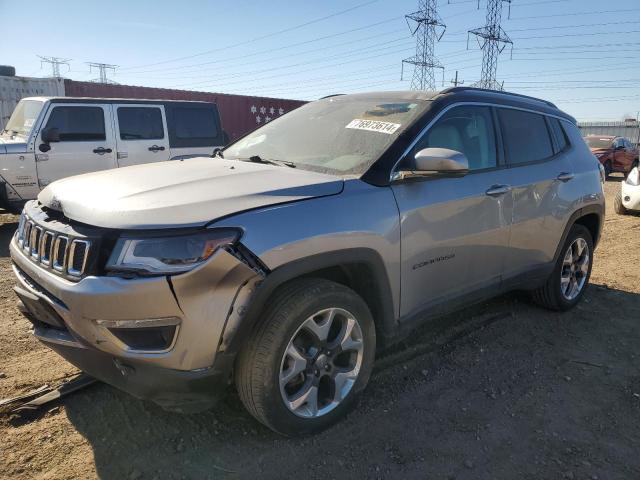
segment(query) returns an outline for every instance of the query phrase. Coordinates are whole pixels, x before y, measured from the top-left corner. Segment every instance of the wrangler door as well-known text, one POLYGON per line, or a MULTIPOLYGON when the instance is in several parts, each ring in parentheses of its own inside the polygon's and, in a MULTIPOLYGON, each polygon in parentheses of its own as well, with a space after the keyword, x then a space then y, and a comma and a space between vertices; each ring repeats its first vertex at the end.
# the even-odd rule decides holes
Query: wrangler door
POLYGON ((36 164, 39 184, 41 188, 56 180, 74 175, 108 169, 116 167, 115 156, 115 148, 111 117, 111 105, 106 104, 51 103, 36 141, 36 164), (46 144, 42 139, 42 132, 46 129, 57 129, 59 136, 59 141, 46 144))
POLYGON ((117 104, 113 106, 116 125, 117 159, 119 167, 139 164, 150 163, 168 160, 170 154, 164 107, 160 105, 144 104, 117 104))

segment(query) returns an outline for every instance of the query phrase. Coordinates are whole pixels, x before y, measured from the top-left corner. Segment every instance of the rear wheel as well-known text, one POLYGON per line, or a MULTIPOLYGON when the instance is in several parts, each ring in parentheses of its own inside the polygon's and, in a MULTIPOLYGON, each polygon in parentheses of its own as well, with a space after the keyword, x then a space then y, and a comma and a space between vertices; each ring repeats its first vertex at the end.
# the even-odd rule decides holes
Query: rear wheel
POLYGON ((256 330, 239 356, 236 368, 236 386, 243 404, 256 419, 275 431, 288 436, 294 436, 317 432, 335 423, 349 411, 358 395, 367 384, 372 368, 375 351, 375 326, 367 305, 357 294, 343 285, 320 279, 302 279, 286 285, 276 293, 256 330))
POLYGON ((615 212, 621 215, 624 215, 628 213, 628 211, 624 206, 622 202, 622 194, 620 189, 619 189, 615 197, 614 202, 614 208, 615 212))
POLYGON ((553 271, 543 287, 535 290, 532 294, 535 301, 542 306, 553 310, 564 311, 573 307, 579 302, 583 295, 590 278, 593 256, 593 242, 592 237, 588 229, 581 225, 576 224, 571 229, 564 244, 553 271))

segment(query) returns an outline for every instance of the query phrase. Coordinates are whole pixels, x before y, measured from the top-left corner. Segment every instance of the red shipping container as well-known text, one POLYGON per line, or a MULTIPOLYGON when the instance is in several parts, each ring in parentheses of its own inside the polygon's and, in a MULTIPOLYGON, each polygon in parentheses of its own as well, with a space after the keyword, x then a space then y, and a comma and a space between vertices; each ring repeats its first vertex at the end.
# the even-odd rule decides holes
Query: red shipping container
POLYGON ((230 140, 234 140, 269 121, 306 103, 305 101, 239 95, 169 89, 88 82, 82 82, 65 79, 65 95, 69 97, 149 99, 201 101, 211 102, 217 104, 221 117, 223 128, 227 133, 230 140))

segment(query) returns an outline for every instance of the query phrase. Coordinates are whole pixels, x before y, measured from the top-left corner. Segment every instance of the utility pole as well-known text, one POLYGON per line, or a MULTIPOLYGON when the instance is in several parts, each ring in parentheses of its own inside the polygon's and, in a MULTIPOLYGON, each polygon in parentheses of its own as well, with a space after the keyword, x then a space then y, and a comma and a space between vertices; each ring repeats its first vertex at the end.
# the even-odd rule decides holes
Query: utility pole
MULTIPOLYGON (((502 90, 504 86, 497 82, 497 65, 499 55, 503 52, 507 45, 513 45, 513 42, 501 26, 503 2, 509 3, 509 15, 511 0, 487 0, 486 24, 482 27, 468 31, 467 47, 468 49, 469 34, 475 35, 479 45, 483 52, 483 61, 480 81, 475 86, 488 89, 497 90, 502 90)), ((477 3, 479 9, 480 2, 477 3)))
POLYGON ((464 81, 462 80, 458 80, 458 72, 456 69, 455 79, 452 79, 450 83, 451 83, 456 87, 459 85, 463 85, 464 83, 464 81))
POLYGON ((445 32, 446 28, 437 12, 437 0, 419 0, 419 10, 405 16, 408 25, 412 35, 416 37, 416 55, 403 60, 402 65, 401 80, 403 79, 404 67, 405 63, 414 66, 414 70, 410 89, 436 91, 435 69, 441 69, 443 73, 443 85, 444 83, 444 67, 436 58, 434 52, 435 43, 441 39, 445 32))
POLYGON ((65 59, 57 57, 50 57, 37 55, 41 60, 41 66, 46 63, 51 65, 52 71, 52 77, 57 78, 61 78, 60 69, 60 65, 67 65, 67 71, 70 69, 68 62, 72 59, 65 59))
POLYGON ((118 68, 118 65, 109 64, 92 62, 87 62, 90 68, 90 72, 92 72, 93 68, 97 68, 99 73, 99 78, 92 80, 94 82, 106 84, 115 84, 116 82, 107 78, 107 70, 112 70, 112 72, 115 72, 115 69, 118 68))

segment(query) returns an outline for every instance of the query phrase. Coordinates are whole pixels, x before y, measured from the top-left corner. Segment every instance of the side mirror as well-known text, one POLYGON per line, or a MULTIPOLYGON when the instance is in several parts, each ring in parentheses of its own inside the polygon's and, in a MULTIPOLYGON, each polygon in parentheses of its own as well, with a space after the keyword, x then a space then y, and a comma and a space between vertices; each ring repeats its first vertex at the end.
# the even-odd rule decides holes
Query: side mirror
POLYGON ((415 156, 415 169, 397 172, 396 179, 402 179, 416 177, 460 177, 466 175, 469 170, 468 160, 464 154, 458 151, 442 148, 427 148, 418 152, 415 156))
POLYGON ((58 128, 54 127, 50 127, 43 129, 41 136, 43 142, 46 143, 58 142, 60 141, 59 132, 58 128))

